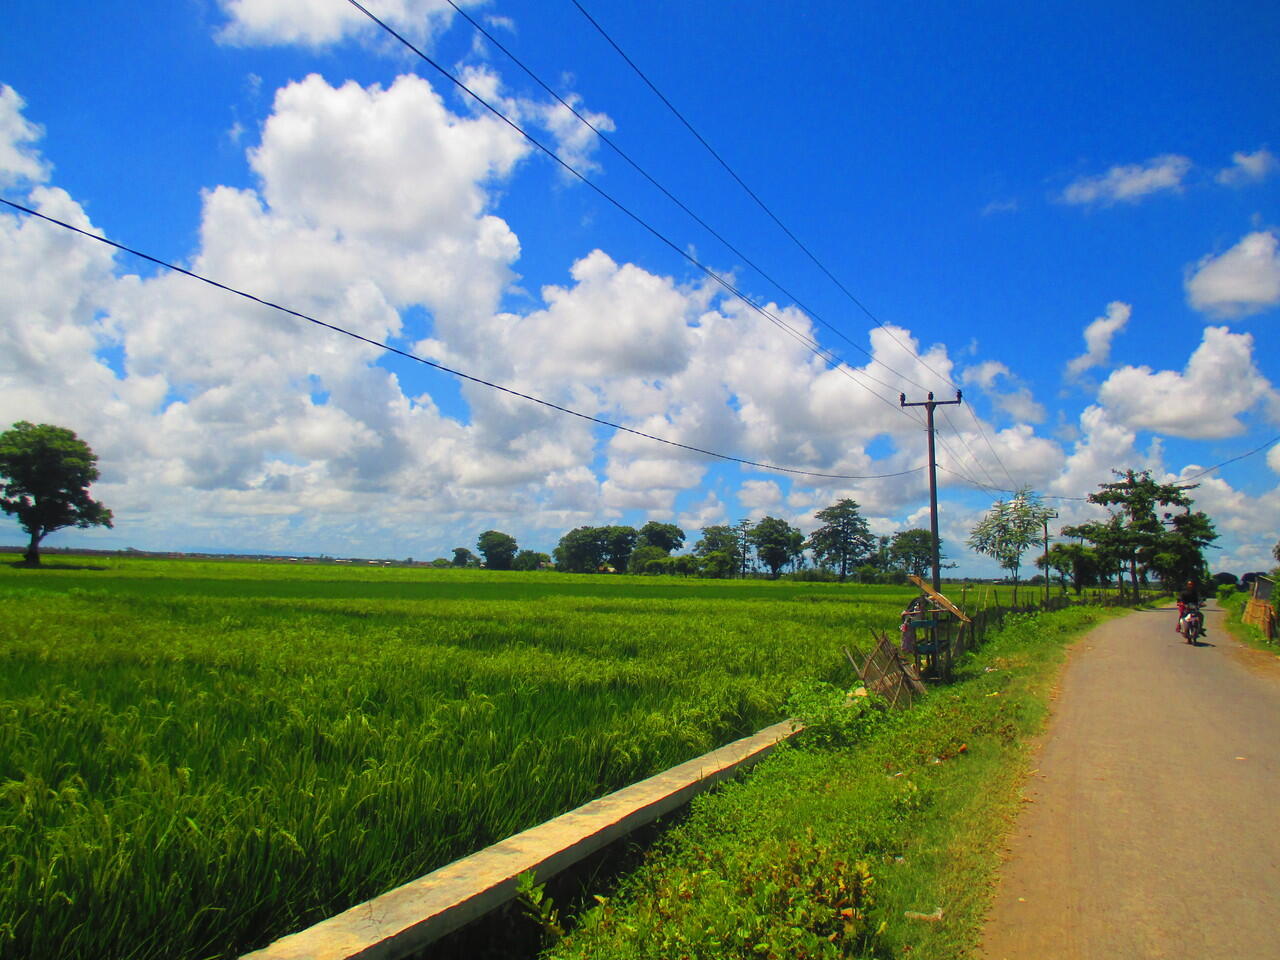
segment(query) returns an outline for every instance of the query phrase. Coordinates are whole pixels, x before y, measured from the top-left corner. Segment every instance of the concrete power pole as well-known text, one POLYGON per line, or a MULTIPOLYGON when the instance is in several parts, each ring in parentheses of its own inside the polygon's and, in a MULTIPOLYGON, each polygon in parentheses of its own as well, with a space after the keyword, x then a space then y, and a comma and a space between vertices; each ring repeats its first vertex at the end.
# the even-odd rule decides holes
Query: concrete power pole
POLYGON ((935 441, 934 412, 935 407, 941 405, 957 405, 962 403, 962 393, 957 389, 955 401, 935 401, 933 392, 929 392, 927 401, 908 403, 904 394, 900 394, 900 407, 925 406, 927 417, 931 518, 932 550, 932 586, 935 591, 940 592, 940 557, 938 523, 935 441))
POLYGON ((1049 591, 1050 570, 1048 562, 1049 541, 1048 528, 1048 520, 1058 518, 1059 513, 1055 511, 1046 513, 1042 516, 1042 520, 1044 533, 1044 572, 1045 582, 1044 599, 1047 604, 1049 597, 1049 591))

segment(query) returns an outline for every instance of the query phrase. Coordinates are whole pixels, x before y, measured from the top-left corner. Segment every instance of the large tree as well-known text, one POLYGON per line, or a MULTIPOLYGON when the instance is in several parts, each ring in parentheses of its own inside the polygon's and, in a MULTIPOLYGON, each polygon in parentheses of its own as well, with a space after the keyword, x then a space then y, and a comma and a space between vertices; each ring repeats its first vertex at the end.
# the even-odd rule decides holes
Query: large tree
POLYGON ((90 498, 88 487, 99 478, 96 455, 73 431, 59 426, 21 421, 0 435, 0 509, 14 516, 31 538, 24 556, 27 563, 36 565, 40 563, 39 547, 43 538, 54 531, 68 527, 112 526, 112 512, 101 503, 90 498))
POLYGON ((1100 567, 1099 557, 1096 549, 1079 543, 1056 543, 1051 546, 1046 555, 1037 558, 1036 564, 1043 569, 1047 558, 1048 568, 1057 571, 1063 578, 1070 576, 1074 593, 1079 595, 1083 587, 1096 583, 1100 567))
POLYGON ((760 560, 770 571, 772 578, 777 578, 782 567, 793 562, 803 549, 804 539, 800 530, 782 519, 766 516, 749 529, 748 537, 760 560))
POLYGON ((842 582, 853 568, 865 562, 875 551, 877 542, 859 508, 856 501, 846 498, 828 507, 816 512, 815 517, 822 525, 813 531, 806 545, 814 554, 819 563, 836 568, 842 582))
POLYGON ((607 527, 582 526, 564 534, 553 552, 557 568, 563 572, 594 573, 604 566, 609 556, 609 540, 607 527))
MULTIPOLYGON (((895 532, 890 543, 888 552, 892 564, 903 571, 923 578, 927 571, 931 570, 933 555, 933 536, 930 530, 918 528, 895 532)), ((939 551, 941 547, 941 538, 939 538, 939 551)))
POLYGON ((480 553, 484 558, 485 566, 495 570, 509 570, 518 551, 518 545, 515 538, 505 533, 494 530, 487 530, 478 537, 477 546, 480 553))
POLYGON ((740 543, 736 528, 726 525, 712 525, 702 529, 702 536, 693 547, 693 553, 698 559, 702 570, 707 576, 717 578, 729 578, 741 567, 740 543))
POLYGON ((629 572, 633 574, 648 574, 666 572, 663 567, 663 562, 670 559, 667 553, 658 546, 650 544, 640 544, 631 552, 629 563, 629 572))
POLYGON ((751 537, 753 526, 748 518, 742 518, 733 528, 738 539, 739 576, 745 578, 747 573, 750 560, 750 555, 753 544, 751 537))
POLYGON ((638 533, 634 527, 622 525, 616 525, 603 528, 606 532, 607 552, 606 561, 617 573, 624 573, 628 568, 631 555, 637 543, 638 533))
POLYGON ((1082 537, 1094 543, 1104 555, 1127 566, 1133 595, 1137 596, 1140 570, 1151 570, 1170 586, 1191 577, 1203 577, 1206 571, 1201 550, 1218 537, 1206 515, 1190 509, 1193 502, 1188 493, 1196 485, 1164 484, 1154 481, 1149 471, 1114 471, 1117 481, 1098 485, 1101 489, 1087 497, 1091 502, 1107 507, 1112 514, 1107 521, 1095 521, 1063 529, 1066 535, 1082 537), (1182 513, 1165 512, 1168 507, 1182 508, 1182 513))
POLYGON ((548 554, 527 549, 518 552, 512 562, 512 569, 519 571, 532 571, 540 569, 543 563, 549 563, 551 559, 548 554))
POLYGON ((1167 589, 1173 589, 1189 580, 1194 579, 1203 583, 1209 579, 1209 568, 1202 551, 1219 537, 1210 519, 1202 511, 1193 511, 1188 507, 1181 513, 1164 513, 1163 532, 1157 537, 1154 546, 1145 556, 1148 568, 1157 574, 1167 589))
POLYGON ((972 529, 968 544, 972 549, 995 559, 1000 566, 1010 572, 1014 582, 1014 602, 1016 603, 1020 567, 1023 554, 1034 544, 1042 541, 1042 525, 1048 514, 1038 495, 1027 487, 1023 487, 1008 501, 997 501, 988 512, 972 529))
POLYGON ((665 554, 669 554, 673 551, 681 548, 685 542, 686 536, 683 530, 673 523, 662 523, 655 521, 648 521, 640 528, 636 544, 637 548, 648 546, 657 547, 665 554))

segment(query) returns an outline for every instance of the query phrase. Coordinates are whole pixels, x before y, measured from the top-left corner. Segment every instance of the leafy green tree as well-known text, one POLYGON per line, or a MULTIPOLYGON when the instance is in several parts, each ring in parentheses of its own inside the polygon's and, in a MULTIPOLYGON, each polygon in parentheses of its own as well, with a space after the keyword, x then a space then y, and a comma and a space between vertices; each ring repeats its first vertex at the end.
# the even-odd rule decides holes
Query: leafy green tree
POLYGON ((1172 589, 1192 579, 1203 582, 1208 579, 1209 569, 1203 552, 1218 536, 1210 519, 1202 511, 1193 511, 1188 507, 1182 513, 1164 514, 1163 529, 1150 550, 1143 552, 1147 567, 1159 576, 1165 589, 1172 589))
POLYGON ((691 554, 681 554, 667 558, 674 573, 686 577, 697 573, 699 569, 699 561, 697 557, 691 554))
POLYGON ((1150 570, 1170 584, 1193 577, 1201 578, 1207 572, 1202 551, 1218 536, 1207 516, 1191 510, 1192 499, 1187 492, 1196 486, 1157 483, 1148 471, 1114 471, 1117 481, 1098 485, 1100 489, 1087 498, 1092 502, 1106 507, 1112 512, 1108 521, 1095 521, 1063 529, 1065 535, 1082 537, 1093 543, 1106 560, 1127 565, 1133 596, 1138 595, 1140 573, 1150 570), (1165 507, 1183 507, 1183 514, 1163 513, 1164 523, 1159 515, 1165 507))
POLYGON ((739 563, 736 553, 722 550, 715 550, 700 554, 695 554, 701 575, 708 578, 723 579, 733 578, 739 569, 739 563))
POLYGON ((933 554, 933 536, 930 530, 915 528, 897 532, 893 535, 889 548, 889 555, 892 565, 906 572, 923 578, 927 571, 931 571, 933 554))
POLYGON ((767 516, 751 527, 748 537, 762 563, 768 568, 773 579, 777 578, 781 569, 799 556, 804 546, 804 537, 800 530, 781 519, 767 516))
POLYGON ((657 547, 667 554, 679 549, 684 545, 686 538, 684 531, 674 524, 649 521, 640 528, 636 544, 637 548, 647 546, 657 547))
POLYGON ((662 568, 662 562, 670 559, 667 554, 661 547, 650 544, 643 544, 636 547, 631 553, 629 563, 629 572, 633 574, 644 574, 665 572, 662 568))
POLYGON ((607 542, 606 561, 608 565, 613 567, 616 572, 622 573, 628 569, 631 555, 637 543, 638 535, 636 529, 630 526, 622 526, 617 525, 604 528, 607 542))
POLYGON ((694 546, 693 553, 699 560, 703 575, 714 578, 731 578, 741 567, 740 543, 736 529, 727 525, 712 525, 702 529, 702 536, 694 546))
POLYGON ((975 551, 991 557, 1003 568, 1009 571, 1014 581, 1013 601, 1015 604, 1022 557, 1028 548, 1042 539, 1042 524, 1049 512, 1042 504, 1038 495, 1027 487, 1023 487, 1008 501, 997 501, 988 512, 972 529, 968 544, 975 551))
POLYGON ((455 547, 453 551, 452 566, 461 568, 478 566, 480 561, 469 549, 462 547, 455 547))
POLYGON ((630 531, 634 539, 635 531, 631 528, 619 528, 603 526, 581 526, 563 535, 553 554, 558 569, 565 572, 596 573, 610 563, 615 550, 622 544, 615 542, 615 530, 630 531))
POLYGON ((512 562, 512 569, 518 571, 531 571, 540 569, 544 563, 549 563, 551 558, 548 554, 527 549, 523 549, 517 553, 512 562))
POLYGON ((877 565, 869 563, 858 566, 855 572, 858 582, 864 584, 873 584, 881 582, 882 576, 884 572, 877 565))
POLYGON ((27 564, 40 564, 39 546, 45 536, 65 527, 88 528, 94 526, 112 527, 112 512, 101 503, 90 498, 88 487, 99 478, 96 454, 69 429, 47 424, 37 425, 20 420, 0 436, 0 510, 15 516, 30 538, 24 557, 27 564))
POLYGON ((1109 584, 1114 576, 1118 588, 1123 584, 1123 569, 1131 552, 1132 535, 1126 528, 1124 516, 1116 514, 1103 521, 1092 521, 1062 528, 1063 535, 1089 541, 1095 556, 1098 580, 1104 584, 1109 584))
POLYGON ((868 561, 881 570, 887 570, 892 566, 891 539, 889 536, 880 536, 877 540, 876 554, 868 561))
POLYGON ((875 536, 871 534, 867 521, 861 514, 857 502, 846 498, 814 514, 822 524, 810 536, 806 546, 811 549, 819 562, 837 569, 842 582, 852 568, 867 561, 874 553, 877 543, 875 536))
POLYGON ((1049 569, 1057 571, 1065 584, 1066 577, 1070 576, 1074 593, 1079 595, 1083 587, 1097 583, 1100 563, 1096 550, 1079 543, 1054 543, 1046 554, 1036 559, 1037 566, 1043 569, 1047 558, 1049 569))
POLYGON ((518 545, 516 539, 508 534, 493 530, 489 530, 480 535, 477 542, 478 550, 484 558, 485 567, 496 570, 509 570, 518 551, 518 545))

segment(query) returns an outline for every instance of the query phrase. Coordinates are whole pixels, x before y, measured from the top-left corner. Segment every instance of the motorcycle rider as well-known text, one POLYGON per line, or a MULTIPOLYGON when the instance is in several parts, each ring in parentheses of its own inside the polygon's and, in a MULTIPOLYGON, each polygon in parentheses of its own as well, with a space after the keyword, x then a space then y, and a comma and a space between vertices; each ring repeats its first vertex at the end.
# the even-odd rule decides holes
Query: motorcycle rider
POLYGON ((1177 603, 1178 609, 1178 620, 1175 629, 1179 634, 1184 634, 1184 619, 1188 611, 1195 606, 1199 606, 1202 601, 1196 580, 1192 579, 1187 581, 1185 588, 1178 595, 1177 603))

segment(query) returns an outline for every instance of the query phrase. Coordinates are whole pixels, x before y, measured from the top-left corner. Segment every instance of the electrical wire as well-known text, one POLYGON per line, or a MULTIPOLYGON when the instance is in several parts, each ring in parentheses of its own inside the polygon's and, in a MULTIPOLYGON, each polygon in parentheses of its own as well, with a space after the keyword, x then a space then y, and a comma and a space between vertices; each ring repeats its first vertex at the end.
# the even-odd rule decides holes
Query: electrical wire
POLYGON ((1198 473, 1177 482, 1181 485, 1205 476, 1227 465, 1250 457, 1262 452, 1280 441, 1280 436, 1276 436, 1254 449, 1221 462, 1198 473))
MULTIPOLYGON (((469 87, 464 82, 363 5, 359 0, 347 0, 372 22, 426 63, 575 178, 584 184, 624 215, 642 227, 674 252, 756 312, 806 346, 829 365, 885 404, 906 415, 895 403, 858 380, 851 369, 812 338, 798 331, 770 311, 765 309, 717 272, 707 266, 559 156, 551 149, 469 87)), ((891 390, 897 389, 862 370, 860 376, 891 390)))
POLYGON ((980 435, 985 442, 988 448, 1008 479, 1012 487, 1018 488, 1019 485, 1010 472, 1002 459, 999 455, 987 434, 975 412, 970 405, 969 411, 974 423, 978 430, 980 435))
POLYGON ((977 457, 967 439, 957 426, 950 419, 949 412, 944 408, 943 422, 950 428, 952 432, 965 448, 971 460, 983 473, 991 484, 995 485, 995 480, 985 464, 977 457))
POLYGON ((924 470, 923 466, 904 471, 878 475, 847 475, 820 473, 756 461, 717 452, 657 436, 563 406, 463 372, 276 303, 210 278, 101 235, 95 234, 11 200, 0 197, 0 202, 14 209, 215 288, 315 325, 470 382, 603 426, 659 443, 727 462, 794 475, 839 480, 861 480, 884 479, 909 475, 924 470))
POLYGON ((873 353, 846 335, 840 328, 829 322, 792 292, 662 184, 611 138, 570 102, 561 96, 495 36, 453 0, 444 0, 477 31, 521 69, 529 77, 656 189, 801 310, 868 358, 872 364, 878 364, 904 381, 922 390, 929 388, 876 357, 873 353))
MULTIPOLYGON (((1190 476, 1176 481, 1179 486, 1187 484, 1213 473, 1225 466, 1259 454, 1280 442, 1280 436, 1276 436, 1255 448, 1233 457, 1229 458, 1190 476)), ((1015 494, 1016 490, 1010 490, 976 482, 971 478, 966 478, 955 472, 939 465, 939 469, 952 474, 967 482, 993 493, 1015 494)), ((1089 501, 1088 497, 1043 494, 1042 499, 1085 502, 1089 501)))
MULTIPOLYGON (((569 0, 582 15, 691 134, 756 204, 834 285, 877 326, 927 370, 956 389, 961 389, 951 378, 933 367, 917 352, 901 341, 888 326, 877 317, 812 251, 773 211, 753 189, 741 178, 721 155, 663 93, 578 0, 569 0)), ((978 422, 979 431, 996 461, 1004 471, 1013 485, 1017 484, 978 422)))

